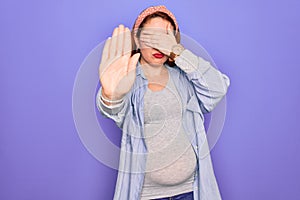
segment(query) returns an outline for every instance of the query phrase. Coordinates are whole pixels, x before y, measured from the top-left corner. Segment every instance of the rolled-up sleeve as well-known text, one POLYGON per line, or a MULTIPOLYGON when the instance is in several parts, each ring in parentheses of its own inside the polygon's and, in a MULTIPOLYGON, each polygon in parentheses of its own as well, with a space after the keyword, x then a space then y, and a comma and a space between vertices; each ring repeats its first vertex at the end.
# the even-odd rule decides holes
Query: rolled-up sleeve
POLYGON ((228 76, 222 73, 211 65, 210 63, 202 58, 197 56, 190 51, 186 49, 181 53, 181 55, 175 59, 175 64, 185 72, 188 79, 193 85, 202 110, 204 113, 212 111, 215 107, 227 93, 228 88, 230 84, 230 80, 228 76))
POLYGON ((105 117, 109 118, 115 121, 115 122, 119 128, 122 128, 123 123, 125 115, 126 115, 126 109, 128 105, 128 99, 126 98, 127 96, 124 97, 122 101, 116 104, 110 105, 106 105, 101 98, 102 92, 102 87, 100 87, 97 93, 96 98, 96 102, 97 108, 101 114, 105 117))

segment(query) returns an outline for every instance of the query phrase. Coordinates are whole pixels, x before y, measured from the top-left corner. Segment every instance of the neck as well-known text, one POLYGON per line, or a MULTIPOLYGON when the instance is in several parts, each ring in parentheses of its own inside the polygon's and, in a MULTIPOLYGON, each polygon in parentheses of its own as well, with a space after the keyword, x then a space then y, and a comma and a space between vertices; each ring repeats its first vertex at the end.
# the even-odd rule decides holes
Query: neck
POLYGON ((151 65, 147 63, 141 62, 141 67, 146 77, 153 77, 162 75, 165 71, 166 69, 164 65, 151 65))

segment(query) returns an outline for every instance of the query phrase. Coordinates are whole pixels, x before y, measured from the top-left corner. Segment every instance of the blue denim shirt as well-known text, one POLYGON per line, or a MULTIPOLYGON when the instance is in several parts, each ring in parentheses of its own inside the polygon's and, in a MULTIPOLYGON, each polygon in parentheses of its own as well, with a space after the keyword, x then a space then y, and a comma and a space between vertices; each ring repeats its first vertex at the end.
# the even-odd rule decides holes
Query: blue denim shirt
MULTIPOLYGON (((221 197, 213 169, 210 154, 204 157, 199 156, 202 151, 208 148, 206 135, 204 127, 204 119, 203 114, 211 111, 225 95, 230 82, 228 77, 213 67, 210 63, 195 55, 190 51, 186 49, 176 59, 176 66, 172 67, 165 65, 180 95, 182 102, 182 124, 197 157, 197 165, 194 183, 194 199, 207 200, 219 200, 221 197)), ((147 153, 147 147, 144 138, 144 116, 143 109, 144 103, 143 98, 147 88, 148 82, 143 72, 139 63, 136 69, 136 79, 130 91, 126 94, 122 103, 114 106, 106 106, 100 98, 102 88, 101 86, 96 97, 97 107, 102 115, 115 121, 118 127, 122 129, 122 136, 120 158, 118 174, 115 190, 114 200, 139 200, 143 184, 146 165, 147 153)))

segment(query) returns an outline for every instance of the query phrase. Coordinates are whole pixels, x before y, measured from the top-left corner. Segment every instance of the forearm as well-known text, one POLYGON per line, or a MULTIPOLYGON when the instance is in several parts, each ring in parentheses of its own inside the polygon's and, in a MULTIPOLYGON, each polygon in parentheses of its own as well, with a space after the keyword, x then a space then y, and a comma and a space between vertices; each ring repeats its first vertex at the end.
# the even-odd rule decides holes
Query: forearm
POLYGON ((120 104, 124 99, 125 95, 122 97, 118 97, 114 99, 111 97, 105 94, 104 89, 103 91, 103 87, 101 87, 100 98, 100 99, 102 102, 103 103, 109 107, 110 106, 116 107, 116 106, 120 105, 120 104))
POLYGON ((102 87, 100 87, 96 96, 96 102, 97 108, 102 115, 115 121, 117 125, 121 128, 122 128, 122 124, 124 119, 125 114, 127 105, 129 105, 125 102, 127 101, 125 97, 118 103, 109 105, 105 104, 101 97, 102 91, 102 87))
POLYGON ((202 58, 197 56, 190 51, 186 49, 175 59, 176 65, 182 69, 186 74, 187 78, 191 81, 195 89, 196 95, 208 112, 212 110, 216 105, 223 97, 226 93, 229 85, 230 85, 230 81, 228 77, 215 68, 207 61, 202 58))

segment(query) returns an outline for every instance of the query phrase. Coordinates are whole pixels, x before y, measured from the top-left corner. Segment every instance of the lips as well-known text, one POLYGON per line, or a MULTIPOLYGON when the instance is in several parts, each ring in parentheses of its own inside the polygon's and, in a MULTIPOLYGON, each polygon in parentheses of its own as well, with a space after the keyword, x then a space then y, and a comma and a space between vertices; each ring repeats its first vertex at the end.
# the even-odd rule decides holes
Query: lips
POLYGON ((156 53, 152 55, 156 58, 159 58, 160 59, 164 57, 164 54, 160 53, 156 53))

